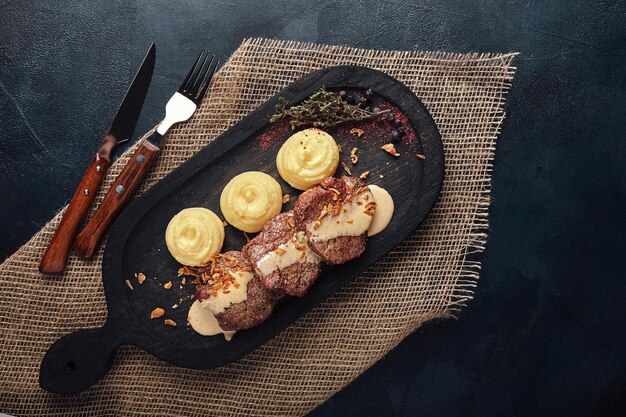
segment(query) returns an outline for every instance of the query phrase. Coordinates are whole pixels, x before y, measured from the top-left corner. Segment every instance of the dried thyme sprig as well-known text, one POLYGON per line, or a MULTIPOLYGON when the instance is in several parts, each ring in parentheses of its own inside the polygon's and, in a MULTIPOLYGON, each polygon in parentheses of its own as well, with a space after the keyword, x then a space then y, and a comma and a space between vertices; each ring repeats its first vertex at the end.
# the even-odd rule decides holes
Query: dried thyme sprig
POLYGON ((277 121, 284 117, 289 117, 292 130, 296 130, 299 127, 308 125, 320 128, 324 128, 336 125, 344 122, 365 120, 378 115, 389 112, 389 110, 384 110, 377 112, 368 111, 358 106, 352 105, 343 100, 338 94, 327 91, 322 87, 298 105, 288 107, 288 101, 281 96, 278 103, 275 108, 276 112, 270 119, 272 123, 277 121))

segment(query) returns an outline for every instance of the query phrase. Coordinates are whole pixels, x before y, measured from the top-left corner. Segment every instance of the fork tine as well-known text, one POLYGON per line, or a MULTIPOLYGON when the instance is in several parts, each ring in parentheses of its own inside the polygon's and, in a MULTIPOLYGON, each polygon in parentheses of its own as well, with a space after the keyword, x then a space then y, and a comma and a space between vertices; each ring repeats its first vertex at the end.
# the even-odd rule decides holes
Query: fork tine
MULTIPOLYGON (((187 90, 187 84, 192 80, 192 76, 195 80, 194 72, 195 74, 197 68, 198 69, 199 69, 198 65, 205 52, 203 48, 200 54, 189 72, 182 83, 179 89, 178 90, 179 93, 182 93, 187 90)), ((201 65, 204 64, 204 60, 203 60, 201 65)), ((204 59, 206 59, 206 56, 204 56, 204 59)))
POLYGON ((207 50, 203 58, 198 64, 189 82, 185 88, 185 92, 189 95, 193 95, 194 90, 194 86, 198 79, 202 76, 203 72, 203 68, 207 59, 209 55, 207 50))
POLYGON ((215 65, 212 70, 208 71, 202 82, 199 93, 198 94, 196 100, 199 103, 203 98, 210 84, 214 74, 216 71, 219 65, 219 59, 217 59, 215 65))
POLYGON ((210 67, 215 57, 214 55, 211 55, 210 60, 208 58, 208 53, 206 61, 205 59, 206 67, 204 64, 201 68, 194 81, 193 85, 189 88, 189 92, 193 98, 195 97, 210 67))

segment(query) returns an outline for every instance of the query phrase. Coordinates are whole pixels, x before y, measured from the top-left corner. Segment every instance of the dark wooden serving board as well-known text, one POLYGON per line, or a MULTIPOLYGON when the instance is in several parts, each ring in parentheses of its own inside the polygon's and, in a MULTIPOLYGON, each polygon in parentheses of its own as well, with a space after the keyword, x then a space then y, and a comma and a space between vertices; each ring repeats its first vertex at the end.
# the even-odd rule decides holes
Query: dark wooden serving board
MULTIPOLYGON (((79 331, 63 337, 53 344, 43 359, 40 374, 40 384, 46 390, 59 393, 76 393, 96 383, 109 369, 116 348, 123 344, 133 344, 174 365, 191 368, 208 368, 221 366, 236 360, 255 349, 284 329, 370 265, 415 231, 436 202, 443 178, 444 166, 442 142, 435 123, 419 99, 402 83, 378 71, 357 66, 340 66, 314 72, 293 83, 219 137, 129 205, 111 229, 103 260, 104 287, 108 306, 108 318, 104 327, 79 331), (171 217, 184 208, 198 206, 209 208, 221 216, 219 198, 224 185, 237 174, 252 170, 264 171, 278 180, 284 193, 293 197, 283 209, 289 209, 299 192, 288 186, 278 175, 274 159, 281 144, 291 133, 286 122, 270 124, 269 119, 280 96, 295 104, 323 86, 330 90, 343 89, 357 96, 369 88, 374 92, 373 105, 392 109, 408 130, 396 147, 401 156, 396 158, 381 150, 382 145, 391 141, 390 134, 394 127, 387 121, 350 123, 327 130, 342 147, 341 158, 356 176, 368 170, 367 184, 377 184, 388 190, 395 201, 395 214, 388 228, 370 239, 366 250, 360 258, 340 266, 325 268, 321 277, 303 298, 283 298, 268 321, 250 330, 240 332, 228 343, 222 336, 204 337, 194 332, 186 323, 193 285, 182 286, 176 272, 180 266, 168 253, 164 240, 165 229, 171 217), (160 319, 150 320, 150 312, 157 307, 165 308, 166 314, 160 319), (358 147, 359 162, 355 165, 350 164, 350 149, 358 147), (348 132, 352 127, 361 127, 366 133, 360 138, 348 132), (134 276, 141 271, 149 278, 140 286, 134 276), (163 318, 170 318, 179 323, 177 327, 164 326, 163 318), (169 291, 162 285, 171 280, 174 285, 169 291), (126 278, 132 282, 134 290, 130 290, 125 283, 126 278)), ((224 250, 240 249, 246 241, 243 233, 227 225, 224 250)), ((336 175, 345 174, 340 166, 336 175)))

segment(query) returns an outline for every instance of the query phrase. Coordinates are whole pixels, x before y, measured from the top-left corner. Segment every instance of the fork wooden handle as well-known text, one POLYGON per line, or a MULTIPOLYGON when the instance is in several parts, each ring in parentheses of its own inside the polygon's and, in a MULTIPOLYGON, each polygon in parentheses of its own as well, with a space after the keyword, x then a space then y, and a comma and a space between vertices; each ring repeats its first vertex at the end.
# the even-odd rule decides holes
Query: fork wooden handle
POLYGON ((61 221, 58 226, 40 262, 39 271, 46 274, 61 274, 65 268, 71 247, 79 227, 83 220, 109 167, 110 161, 108 157, 96 154, 88 168, 84 176, 76 190, 61 221))
MULTIPOLYGON (((144 139, 140 144, 112 185, 96 212, 76 238, 74 248, 79 255, 85 257, 91 257, 95 252, 100 241, 113 221, 131 198, 138 185, 149 170, 160 149, 144 139)), ((154 135, 159 135, 155 131, 154 135)))

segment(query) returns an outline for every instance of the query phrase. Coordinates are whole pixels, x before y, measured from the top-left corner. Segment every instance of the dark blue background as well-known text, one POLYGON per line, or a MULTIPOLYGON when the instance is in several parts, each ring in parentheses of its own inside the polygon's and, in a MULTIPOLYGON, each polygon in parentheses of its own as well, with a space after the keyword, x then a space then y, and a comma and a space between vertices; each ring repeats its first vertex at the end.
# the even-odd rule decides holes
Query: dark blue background
POLYGON ((439 0, 416 2, 376 1, 175 1, 121 0, 101 2, 0 0, 0 194, 0 258, 7 257, 53 216, 69 199, 151 40, 157 43, 157 63, 151 88, 135 134, 146 130, 161 118, 163 104, 173 91, 200 48, 207 46, 224 60, 245 37, 259 36, 348 45, 365 48, 495 52, 521 51, 514 63, 518 69, 506 106, 508 116, 499 139, 495 164, 489 240, 475 299, 458 318, 424 326, 344 390, 314 411, 313 416, 337 415, 348 416, 426 415, 593 416, 625 409, 626 354, 626 316, 622 302, 626 293, 626 9, 624 1, 553 0, 467 1, 439 0))

